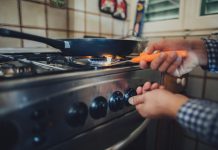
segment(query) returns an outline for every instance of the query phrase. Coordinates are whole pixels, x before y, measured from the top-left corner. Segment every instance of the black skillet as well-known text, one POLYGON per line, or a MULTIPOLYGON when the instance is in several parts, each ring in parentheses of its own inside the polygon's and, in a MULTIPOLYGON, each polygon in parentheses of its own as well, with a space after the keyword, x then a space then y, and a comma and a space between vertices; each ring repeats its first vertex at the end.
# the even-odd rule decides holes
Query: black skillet
POLYGON ((55 48, 60 49, 65 56, 99 56, 107 54, 124 56, 130 54, 133 50, 137 48, 138 41, 130 40, 109 39, 99 38, 94 38, 74 39, 63 39, 57 40, 43 37, 29 34, 15 31, 6 29, 4 28, 0 28, 0 36, 10 37, 22 39, 25 39, 39 42, 44 43, 55 48))

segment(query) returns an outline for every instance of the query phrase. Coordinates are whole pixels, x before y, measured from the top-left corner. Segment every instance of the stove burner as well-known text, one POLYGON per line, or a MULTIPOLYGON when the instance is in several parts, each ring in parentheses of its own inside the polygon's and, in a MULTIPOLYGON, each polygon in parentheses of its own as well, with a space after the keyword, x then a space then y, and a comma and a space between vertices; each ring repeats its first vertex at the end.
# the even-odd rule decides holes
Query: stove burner
POLYGON ((91 66, 110 66, 111 65, 113 60, 112 57, 103 57, 99 58, 91 58, 87 60, 89 61, 91 66))
POLYGON ((28 65, 12 64, 14 63, 9 64, 11 63, 7 63, 3 64, 0 64, 0 76, 9 77, 17 76, 21 76, 31 74, 34 72, 34 68, 33 70, 32 66, 28 65))
POLYGON ((131 64, 126 63, 122 63, 129 59, 127 58, 129 57, 123 57, 108 55, 100 57, 86 56, 81 57, 63 56, 59 53, 48 53, 50 54, 44 53, 37 54, 33 53, 18 54, 14 53, 16 54, 0 54, 0 79, 18 77, 25 77, 41 75, 50 74, 54 74, 66 72, 84 71, 91 70, 97 70, 107 68, 126 66, 130 66, 131 64))

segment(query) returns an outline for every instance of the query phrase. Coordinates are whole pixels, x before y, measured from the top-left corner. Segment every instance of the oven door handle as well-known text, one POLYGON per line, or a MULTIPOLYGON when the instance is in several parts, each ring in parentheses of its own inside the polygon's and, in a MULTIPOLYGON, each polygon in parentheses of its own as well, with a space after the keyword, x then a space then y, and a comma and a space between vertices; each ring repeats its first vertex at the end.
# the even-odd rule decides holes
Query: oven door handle
POLYGON ((147 119, 143 121, 144 122, 140 124, 130 135, 121 141, 116 144, 111 146, 112 147, 110 147, 105 150, 121 150, 125 148, 140 135, 144 130, 147 126, 150 121, 150 119, 147 119))

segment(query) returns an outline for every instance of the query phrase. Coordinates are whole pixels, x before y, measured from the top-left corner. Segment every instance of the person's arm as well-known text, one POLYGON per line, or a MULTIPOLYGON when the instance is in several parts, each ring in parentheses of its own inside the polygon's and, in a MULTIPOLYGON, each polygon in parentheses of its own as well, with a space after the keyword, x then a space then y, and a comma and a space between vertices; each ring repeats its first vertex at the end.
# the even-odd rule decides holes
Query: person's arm
POLYGON ((203 100, 191 99, 190 100, 183 104, 180 108, 177 114, 177 119, 180 125, 189 131, 195 134, 197 137, 217 146, 218 146, 218 104, 214 102, 211 102, 207 100, 203 100))
POLYGON ((203 39, 205 44, 205 46, 207 50, 207 52, 208 62, 206 67, 203 67, 203 69, 205 69, 209 71, 216 72, 218 72, 218 40, 210 39, 203 39))
POLYGON ((142 87, 137 87, 137 94, 139 95, 133 97, 129 99, 129 104, 135 105, 136 109, 142 117, 149 118, 171 117, 177 120, 181 126, 198 136, 201 139, 213 144, 217 146, 218 144, 218 103, 214 102, 211 102, 207 100, 195 100, 179 94, 175 94, 166 90, 161 86, 156 83, 152 84, 150 82, 146 82, 142 87))
MULTIPOLYGON (((150 68, 154 70, 158 70, 162 72, 167 72, 175 76, 181 76, 193 70, 195 67, 200 66, 210 71, 218 71, 218 40, 206 39, 197 39, 193 40, 181 39, 175 39, 171 40, 163 40, 156 42, 150 42, 146 48, 147 52, 148 53, 152 53, 156 50, 163 51, 174 50, 172 51, 184 49, 188 51, 188 57, 185 59, 181 59, 181 57, 177 56, 176 53, 172 53, 168 55, 164 54, 152 61, 150 65, 150 68)), ((140 61, 140 67, 143 69, 148 68, 148 63, 144 61, 140 61)))

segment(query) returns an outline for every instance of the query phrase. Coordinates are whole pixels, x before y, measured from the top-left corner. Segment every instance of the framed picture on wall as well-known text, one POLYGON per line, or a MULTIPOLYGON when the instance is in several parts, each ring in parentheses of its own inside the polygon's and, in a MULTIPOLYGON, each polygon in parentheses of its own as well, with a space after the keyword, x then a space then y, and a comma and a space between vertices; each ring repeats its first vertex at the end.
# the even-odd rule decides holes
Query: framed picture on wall
POLYGON ((122 20, 126 20, 127 16, 127 2, 124 0, 116 0, 115 10, 113 14, 112 15, 114 18, 122 20))
POLYGON ((116 4, 116 0, 99 0, 99 7, 100 11, 108 14, 113 14, 115 10, 116 4))

